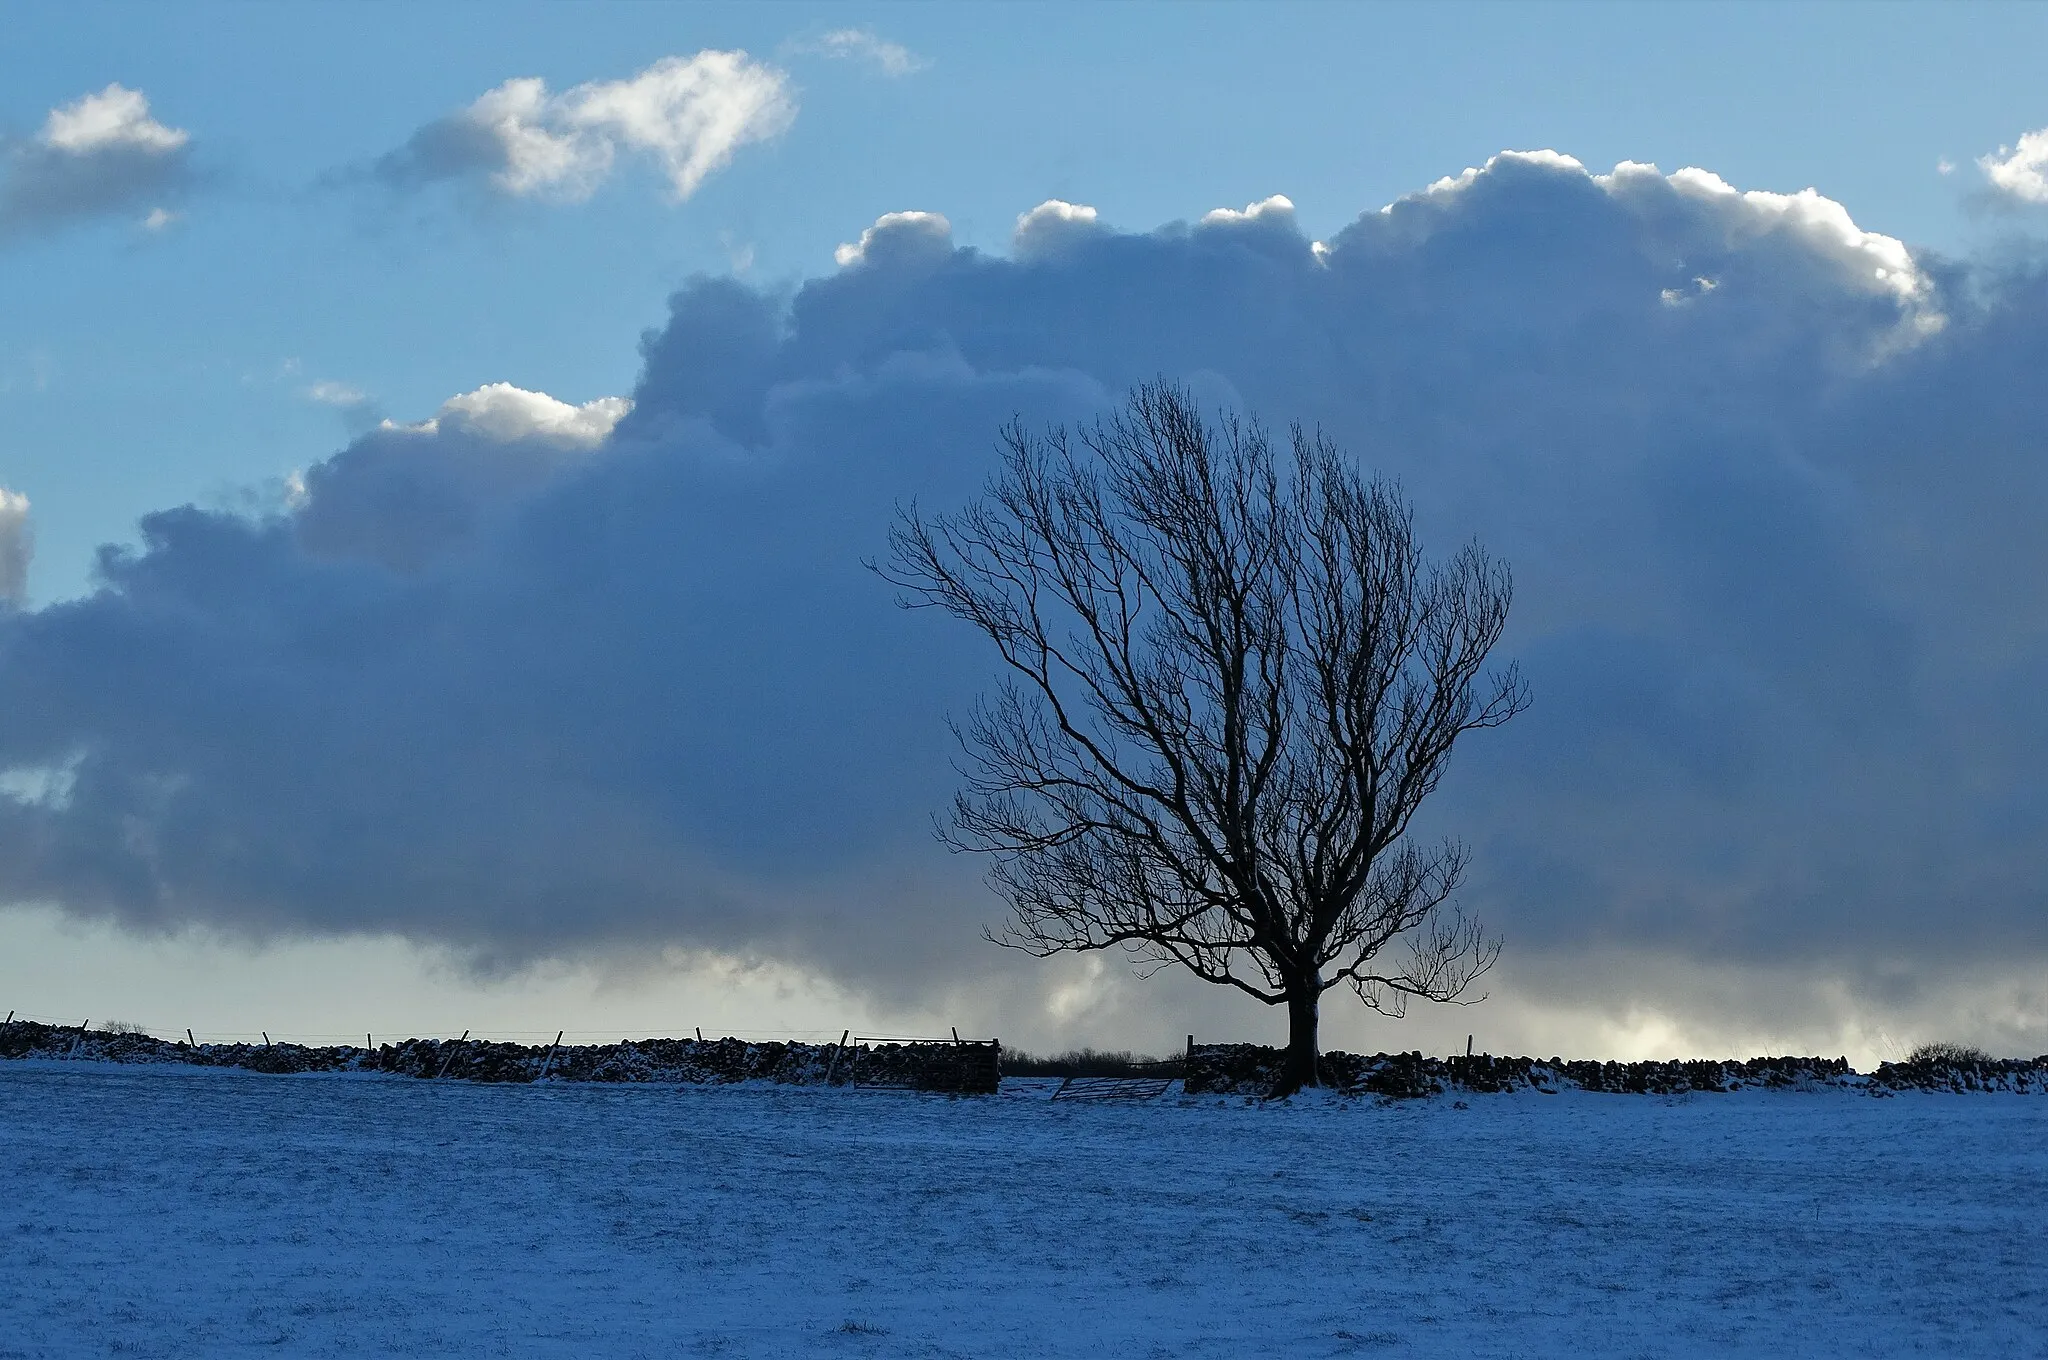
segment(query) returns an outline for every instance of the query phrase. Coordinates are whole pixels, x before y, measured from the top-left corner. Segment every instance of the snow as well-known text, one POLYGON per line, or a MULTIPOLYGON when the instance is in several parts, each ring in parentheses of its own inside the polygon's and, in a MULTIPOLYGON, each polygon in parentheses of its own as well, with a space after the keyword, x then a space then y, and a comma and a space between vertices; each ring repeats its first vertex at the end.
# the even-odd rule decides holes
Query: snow
POLYGON ((2048 1102, 2033 1096, 1760 1092, 1672 1097, 1520 1093, 1382 1104, 1323 1096, 1277 1105, 1173 1095, 1145 1105, 1049 1102, 1056 1081, 1008 1081, 995 1099, 768 1086, 479 1085, 377 1077, 268 1077, 233 1071, 30 1061, 0 1066, 0 1356, 445 1355, 1566 1356, 2048 1354, 2048 1102))

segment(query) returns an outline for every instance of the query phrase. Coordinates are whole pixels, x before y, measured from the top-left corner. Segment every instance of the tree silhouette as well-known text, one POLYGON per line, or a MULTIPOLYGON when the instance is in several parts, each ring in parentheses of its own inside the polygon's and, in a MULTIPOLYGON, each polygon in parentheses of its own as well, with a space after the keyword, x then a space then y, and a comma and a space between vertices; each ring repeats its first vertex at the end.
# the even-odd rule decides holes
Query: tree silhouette
POLYGON ((973 624, 995 643, 1008 677, 957 729, 967 760, 945 841, 993 857, 991 880, 1015 915, 991 940, 1039 954, 1123 947, 1143 972, 1172 965, 1289 1010, 1289 1044, 1278 1095, 1316 1084, 1320 996, 1348 984, 1367 1007, 1398 1017, 1412 998, 1452 1002, 1497 959, 1499 945, 1451 904, 1467 858, 1456 840, 1422 848, 1405 835, 1463 733, 1504 723, 1527 704, 1518 669, 1484 667, 1509 614, 1511 575, 1473 542, 1440 563, 1425 562, 1399 487, 1361 475, 1324 436, 1295 426, 1283 450, 1255 420, 1205 419, 1184 390, 1157 383, 1136 389, 1119 412, 1072 437, 1061 427, 1034 436, 1016 422, 1002 432, 1004 463, 981 499, 950 515, 900 511, 883 572, 911 607, 934 606, 973 624))

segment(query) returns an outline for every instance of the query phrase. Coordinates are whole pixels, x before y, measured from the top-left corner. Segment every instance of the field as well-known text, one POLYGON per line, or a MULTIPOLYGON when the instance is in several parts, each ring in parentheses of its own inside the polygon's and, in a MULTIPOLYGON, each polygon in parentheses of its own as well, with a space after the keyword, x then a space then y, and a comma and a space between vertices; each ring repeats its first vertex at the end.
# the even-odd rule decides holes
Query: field
POLYGON ((656 1356, 1845 1355, 2048 1356, 2048 1101, 2036 1096, 1763 1092, 1673 1097, 1525 1093, 1393 1103, 1312 1099, 1273 1107, 1217 1098, 1126 1107, 1048 1103, 1049 1083, 1007 1081, 1000 1097, 960 1099, 813 1087, 518 1086, 25 1061, 1 1067, 0 1356, 656 1356))

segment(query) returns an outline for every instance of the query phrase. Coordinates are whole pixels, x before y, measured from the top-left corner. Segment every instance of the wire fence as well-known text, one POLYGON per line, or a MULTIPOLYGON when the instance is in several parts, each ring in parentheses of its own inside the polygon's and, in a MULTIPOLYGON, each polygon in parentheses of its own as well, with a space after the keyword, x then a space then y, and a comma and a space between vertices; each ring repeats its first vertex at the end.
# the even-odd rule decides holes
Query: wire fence
MULTIPOLYGON (((554 1041, 559 1034, 562 1042, 636 1042, 667 1038, 732 1039, 754 1042, 835 1042, 846 1032, 844 1027, 747 1029, 665 1023, 567 1029, 557 1028, 469 1027, 436 1024, 409 1026, 389 1024, 361 1031, 294 1031, 279 1029, 240 1031, 143 1022, 121 1014, 101 1016, 61 1015, 8 1009, 0 1023, 29 1020, 59 1028, 112 1028, 168 1040, 192 1038, 201 1043, 263 1042, 304 1044, 310 1046, 354 1045, 359 1039, 372 1048, 379 1033, 388 1042, 419 1038, 455 1038, 459 1033, 476 1042, 554 1041)), ((931 1035, 862 1035, 863 1043, 905 1043, 929 1039, 931 1035)))

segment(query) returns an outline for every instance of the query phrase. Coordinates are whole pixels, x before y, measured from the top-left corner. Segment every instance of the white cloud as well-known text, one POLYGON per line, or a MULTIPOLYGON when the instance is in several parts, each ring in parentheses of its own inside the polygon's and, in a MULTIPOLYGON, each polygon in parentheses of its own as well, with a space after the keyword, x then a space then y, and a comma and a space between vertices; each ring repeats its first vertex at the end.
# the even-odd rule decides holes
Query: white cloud
POLYGON ((1076 239, 1097 235, 1107 230, 1094 207, 1051 198, 1018 217, 1013 235, 1012 251, 1021 258, 1040 254, 1076 239))
MULTIPOLYGON (((1502 165, 1523 165, 1555 170, 1584 171, 1583 163, 1571 156, 1548 149, 1530 151, 1505 150, 1490 158, 1483 167, 1468 167, 1456 176, 1444 176, 1431 183, 1421 196, 1427 198, 1453 197, 1469 188, 1484 174, 1502 165)), ((1637 167, 1640 163, 1625 162, 1616 169, 1637 167)), ((1391 205, 1381 211, 1389 211, 1391 205)))
POLYGON ((1249 204, 1242 210, 1218 208, 1205 213, 1200 220, 1200 226, 1230 226, 1292 222, 1295 210, 1292 201, 1284 195, 1275 194, 1265 199, 1249 204))
POLYGON ((814 51, 833 58, 862 60, 872 64, 884 74, 895 79, 928 67, 930 63, 899 44, 883 40, 870 29, 847 28, 828 32, 801 50, 814 51))
POLYGON ((0 145, 0 237, 42 230, 73 220, 149 208, 143 226, 158 231, 179 217, 163 201, 191 188, 190 133, 153 119, 146 96, 117 83, 51 110, 36 137, 0 145))
POLYGON ((1695 276, 1690 289, 1678 288, 1665 288, 1660 291, 1660 299, 1666 306, 1682 306, 1698 297, 1702 297, 1716 290, 1719 286, 1718 281, 1704 276, 1695 276))
POLYGON ((360 405, 368 400, 366 393, 350 384, 323 379, 310 385, 305 394, 310 400, 325 405, 345 407, 360 405))
POLYGON ((726 254, 730 269, 736 275, 746 274, 752 267, 756 257, 756 250, 753 243, 740 241, 731 230, 722 230, 719 234, 719 241, 726 254))
POLYGON ((501 382, 486 385, 446 400, 433 418, 413 424, 384 423, 384 428, 433 435, 445 428, 501 442, 535 438, 570 447, 586 449, 600 445, 632 407, 631 399, 612 395, 574 406, 547 395, 501 382))
POLYGON ((1589 175, 1579 160, 1552 150, 1501 152, 1480 166, 1435 181, 1426 190, 1381 208, 1381 216, 1392 216, 1405 207, 1423 206, 1447 213, 1466 196, 1509 176, 1531 172, 1568 184, 1582 176, 1613 199, 1645 213, 1667 214, 1673 193, 1693 207, 1683 218, 1692 232, 1711 225, 1716 249, 1735 250, 1776 238, 1794 243, 1802 250, 1830 262, 1855 292, 1888 296, 1914 305, 1907 326, 1916 333, 1938 328, 1943 319, 1934 307, 1930 282, 1902 240, 1860 228, 1843 205, 1809 187, 1792 194, 1738 189, 1710 171, 1689 166, 1665 176, 1654 163, 1622 161, 1606 175, 1589 175))
POLYGON ((184 147, 190 138, 185 130, 168 127, 150 116, 148 99, 140 92, 113 82, 97 94, 91 94, 49 112, 39 139, 46 146, 77 156, 118 148, 137 149, 154 154, 166 154, 184 147))
POLYGON ((70 806, 79 768, 84 758, 82 753, 60 764, 24 765, 0 769, 0 797, 25 806, 42 807, 61 812, 70 806))
POLYGON ((616 138, 623 146, 650 151, 661 161, 677 198, 687 198, 708 174, 724 166, 738 146, 781 134, 794 120, 795 109, 786 78, 778 71, 750 62, 742 52, 704 52, 691 59, 666 58, 630 81, 591 84, 570 91, 563 99, 567 121, 616 138))
POLYGON ((949 220, 941 214, 921 211, 902 211, 885 214, 863 232, 858 242, 840 244, 834 251, 835 262, 843 268, 861 264, 880 253, 933 253, 951 250, 951 228, 949 220))
POLYGON ((28 520, 30 505, 28 497, 0 486, 0 604, 19 603, 25 598, 27 573, 33 549, 32 530, 28 520))
POLYGON ((621 151, 650 155, 661 167, 677 200, 687 199, 742 146, 778 136, 792 124, 798 108, 786 75, 737 51, 706 50, 688 58, 668 56, 627 80, 587 82, 555 95, 539 77, 515 78, 489 91, 459 113, 420 130, 405 148, 379 162, 378 173, 394 183, 418 183, 484 173, 499 191, 517 197, 541 197, 573 202, 588 198, 612 172, 621 151))
POLYGON ((2013 146, 2000 146, 1996 153, 1979 158, 1978 163, 1995 190, 2023 202, 2048 205, 2048 127, 2023 134, 2013 146))
POLYGON ((1016 229, 1019 234, 1026 233, 1043 224, 1057 224, 1095 226, 1098 222, 1098 211, 1092 206, 1080 205, 1057 199, 1048 199, 1017 218, 1016 229))
MULTIPOLYGON (((1890 292, 1905 300, 1919 297, 1929 286, 1907 247, 1897 238, 1860 229, 1842 204, 1808 188, 1793 194, 1737 190, 1715 174, 1698 168, 1683 168, 1670 175, 1667 182, 1681 194, 1712 206, 1722 217, 1733 243, 1781 231, 1796 237, 1842 266, 1849 277, 1864 280, 1865 291, 1890 292)), ((1627 173, 1656 173, 1655 167, 1629 166, 1627 173)), ((1618 166, 1610 180, 1622 176, 1625 168, 1618 166)))

